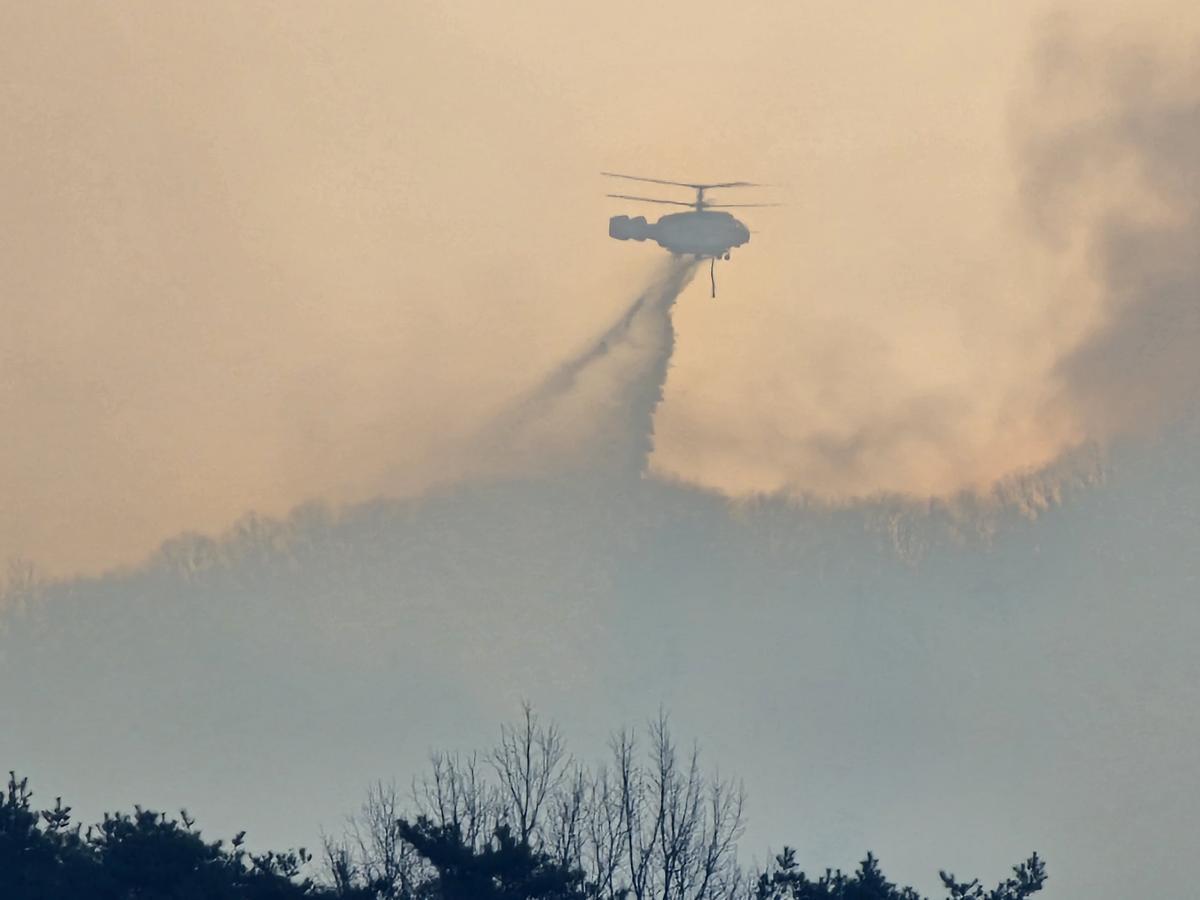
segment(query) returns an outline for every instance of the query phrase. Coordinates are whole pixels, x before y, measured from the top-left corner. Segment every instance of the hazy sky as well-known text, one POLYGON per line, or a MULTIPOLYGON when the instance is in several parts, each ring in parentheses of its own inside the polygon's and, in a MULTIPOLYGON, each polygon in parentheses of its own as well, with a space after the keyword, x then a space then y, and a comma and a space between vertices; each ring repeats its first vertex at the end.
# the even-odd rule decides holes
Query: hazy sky
MULTIPOLYGON (((760 179, 783 208, 745 212, 755 237, 720 269, 716 303, 696 285, 675 313, 679 342, 659 420, 656 471, 733 493, 775 489, 843 498, 883 490, 921 495, 987 488, 996 478, 1041 465, 1104 429, 1062 398, 1056 366, 1108 316, 1085 245, 1095 207, 1076 209, 1049 236, 1027 191, 1028 143, 1105 99, 1104 54, 1143 33, 1168 55, 1188 48, 1200 17, 1192 3, 1088 4, 1071 29, 1106 49, 1048 89, 1037 62, 1059 3, 770 4, 731 11, 727 4, 241 4, 4 4, 0 12, 0 192, 0 319, 0 413, 7 424, 0 448, 0 550, 60 573, 133 561, 181 529, 220 530, 248 508, 277 514, 308 498, 347 500, 419 490, 487 457, 473 430, 609 324, 656 262, 658 249, 608 240, 607 215, 656 210, 605 199, 601 168, 667 177, 760 179)), ((1134 176, 1081 191, 1089 201, 1164 216, 1134 176)))

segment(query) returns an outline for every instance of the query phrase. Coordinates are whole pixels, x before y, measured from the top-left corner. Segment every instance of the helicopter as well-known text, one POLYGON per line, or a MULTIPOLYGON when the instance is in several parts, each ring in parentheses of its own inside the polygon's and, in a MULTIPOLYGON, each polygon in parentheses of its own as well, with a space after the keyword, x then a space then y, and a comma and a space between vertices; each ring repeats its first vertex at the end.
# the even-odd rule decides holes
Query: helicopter
POLYGON ((718 183, 688 183, 608 172, 601 172, 607 177, 689 188, 697 192, 693 202, 642 197, 622 194, 606 194, 610 198, 688 207, 691 211, 666 215, 651 224, 642 216, 632 217, 620 215, 609 218, 609 236, 619 240, 653 240, 673 254, 694 256, 698 260, 709 258, 712 296, 716 296, 715 263, 718 258, 728 260, 731 249, 749 242, 750 230, 730 213, 711 211, 718 209, 777 206, 773 203, 727 204, 709 202, 705 197, 705 191, 721 188, 758 187, 755 183, 741 181, 718 183))

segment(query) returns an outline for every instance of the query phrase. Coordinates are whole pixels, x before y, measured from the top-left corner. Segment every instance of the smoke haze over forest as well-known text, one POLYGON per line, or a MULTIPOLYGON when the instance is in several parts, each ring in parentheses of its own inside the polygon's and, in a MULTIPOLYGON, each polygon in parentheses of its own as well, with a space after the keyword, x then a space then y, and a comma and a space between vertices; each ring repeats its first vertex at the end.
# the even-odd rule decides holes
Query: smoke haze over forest
POLYGON ((749 217, 758 234, 721 270, 722 296, 715 304, 690 289, 674 312, 679 340, 655 428, 654 473, 739 497, 773 491, 839 503, 884 493, 925 499, 988 492, 1084 446, 1088 459, 1114 435, 1160 425, 1147 409, 1178 410, 1193 394, 1195 187, 1195 16, 1190 3, 1151 3, 1135 15, 1122 4, 1020 2, 983 10, 924 3, 871 14, 785 7, 744 17, 638 8, 570 12, 542 3, 517 13, 413 3, 404 20, 374 7, 351 17, 316 5, 248 10, 236 3, 171 14, 149 5, 76 10, 51 3, 3 10, 6 136, 0 148, 8 230, 0 276, 0 408, 12 426, 0 450, 0 551, 58 575, 136 562, 179 531, 220 532, 248 510, 280 516, 299 503, 411 496, 488 468, 496 454, 479 434, 579 348, 590 347, 642 287, 656 250, 605 240, 604 221, 620 205, 603 198, 597 170, 615 167, 689 177, 759 177, 783 206, 749 217), (644 57, 669 78, 647 79, 624 59, 644 57))

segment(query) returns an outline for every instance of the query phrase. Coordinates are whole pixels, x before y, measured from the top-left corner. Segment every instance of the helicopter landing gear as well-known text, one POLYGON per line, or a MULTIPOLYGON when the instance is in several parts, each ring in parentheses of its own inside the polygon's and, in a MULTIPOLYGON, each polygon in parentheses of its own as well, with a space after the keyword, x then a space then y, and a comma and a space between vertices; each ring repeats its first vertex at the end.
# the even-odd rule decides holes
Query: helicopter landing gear
POLYGON ((715 265, 716 257, 710 257, 710 277, 712 293, 712 298, 716 297, 715 288, 715 265))

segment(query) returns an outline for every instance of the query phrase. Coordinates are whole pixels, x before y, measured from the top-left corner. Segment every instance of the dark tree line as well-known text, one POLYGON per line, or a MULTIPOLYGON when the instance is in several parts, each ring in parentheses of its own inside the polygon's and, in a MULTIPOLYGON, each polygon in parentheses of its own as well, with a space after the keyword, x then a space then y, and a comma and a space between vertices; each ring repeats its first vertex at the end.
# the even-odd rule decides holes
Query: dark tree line
POLYGON ((279 900, 320 895, 311 880, 301 877, 302 867, 312 859, 304 850, 282 853, 251 854, 244 849, 242 833, 229 843, 205 841, 185 811, 176 818, 136 807, 132 814, 106 814, 101 822, 85 829, 71 821, 71 809, 58 798, 53 809, 36 810, 27 781, 10 773, 6 790, 0 797, 0 896, 8 900, 121 900, 169 898, 245 898, 249 900, 279 900))
MULTIPOLYGON (((142 900, 338 898, 345 900, 923 900, 914 889, 888 883, 872 854, 852 874, 828 870, 812 879, 799 868, 794 851, 786 848, 765 871, 748 872, 737 861, 737 843, 744 829, 742 788, 703 771, 696 747, 681 752, 662 717, 651 723, 645 740, 627 730, 611 739, 609 759, 592 769, 570 756, 556 726, 542 724, 528 707, 519 725, 503 728, 498 746, 483 755, 435 755, 428 773, 403 792, 394 785, 375 784, 339 838, 326 838, 319 862, 304 850, 255 854, 244 849, 244 832, 228 843, 205 841, 185 811, 176 818, 136 807, 132 814, 106 814, 102 822, 83 830, 59 799, 52 809, 36 810, 26 782, 12 775, 0 802, 0 896, 6 900, 142 900)), ((940 873, 948 900, 1024 900, 1042 889, 1047 875, 1036 853, 993 890, 940 873)))

